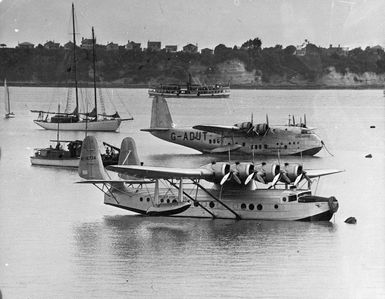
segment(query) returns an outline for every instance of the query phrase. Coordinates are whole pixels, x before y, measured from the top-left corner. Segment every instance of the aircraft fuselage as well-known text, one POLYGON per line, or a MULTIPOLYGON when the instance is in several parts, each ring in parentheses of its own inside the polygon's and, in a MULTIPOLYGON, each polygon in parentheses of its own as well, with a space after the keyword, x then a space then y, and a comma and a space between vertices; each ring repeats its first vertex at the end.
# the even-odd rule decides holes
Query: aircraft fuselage
POLYGON ((210 153, 212 150, 230 145, 240 145, 240 149, 237 149, 237 153, 248 154, 253 153, 257 155, 276 155, 278 152, 282 155, 297 155, 301 154, 308 155, 314 155, 320 151, 322 147, 321 139, 316 134, 303 130, 299 127, 289 126, 271 126, 271 131, 267 134, 263 136, 254 135, 247 136, 243 133, 239 132, 227 133, 223 135, 190 128, 171 128, 167 130, 159 131, 151 131, 151 134, 161 139, 177 144, 192 148, 204 153, 210 153))

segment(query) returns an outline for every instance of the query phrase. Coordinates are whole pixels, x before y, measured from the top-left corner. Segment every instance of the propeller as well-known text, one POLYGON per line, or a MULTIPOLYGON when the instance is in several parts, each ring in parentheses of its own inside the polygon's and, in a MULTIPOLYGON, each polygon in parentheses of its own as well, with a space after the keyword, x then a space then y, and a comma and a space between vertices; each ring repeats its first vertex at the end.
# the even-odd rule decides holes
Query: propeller
POLYGON ((243 184, 242 183, 239 177, 238 177, 236 172, 235 171, 231 171, 229 172, 225 175, 223 177, 220 183, 220 185, 223 185, 225 182, 230 180, 233 179, 239 184, 243 184))
POLYGON ((264 168, 263 167, 267 164, 264 162, 262 162, 262 168, 257 169, 253 171, 250 175, 248 175, 244 183, 246 185, 253 179, 255 179, 261 183, 266 184, 264 177, 266 173, 264 168))
POLYGON ((307 175, 305 171, 302 171, 297 177, 295 180, 293 184, 296 186, 303 180, 301 179, 306 179, 308 182, 309 186, 310 186, 312 182, 310 178, 307 175))
POLYGON ((281 175, 281 172, 279 173, 274 177, 272 182, 268 189, 270 189, 276 185, 280 179, 281 175))
POLYGON ((254 131, 253 116, 253 112, 251 115, 250 126, 251 127, 247 130, 247 134, 249 134, 253 132, 254 131))

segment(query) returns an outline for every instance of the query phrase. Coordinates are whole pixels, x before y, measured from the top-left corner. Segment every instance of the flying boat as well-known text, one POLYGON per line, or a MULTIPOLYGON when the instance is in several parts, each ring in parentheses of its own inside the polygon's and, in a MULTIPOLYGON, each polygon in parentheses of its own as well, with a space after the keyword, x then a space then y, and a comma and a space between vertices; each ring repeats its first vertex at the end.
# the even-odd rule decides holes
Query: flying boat
POLYGON ((250 121, 237 123, 233 125, 197 125, 190 127, 179 127, 175 125, 172 119, 167 102, 163 97, 158 96, 153 98, 150 128, 142 129, 161 139, 197 150, 203 153, 215 154, 228 153, 229 151, 244 154, 267 155, 315 155, 321 150, 324 144, 318 135, 314 132, 315 128, 308 127, 306 123, 306 115, 303 122, 296 123, 294 116, 288 125, 270 125, 268 117, 266 114, 266 121, 261 123, 254 123, 252 116, 250 121))
POLYGON ((159 216, 230 219, 277 220, 329 221, 338 209, 338 201, 334 196, 326 197, 314 195, 312 191, 312 186, 316 181, 317 185, 321 177, 342 172, 336 169, 322 170, 305 170, 301 164, 293 163, 286 163, 282 166, 278 163, 230 162, 215 162, 196 168, 178 168, 158 166, 148 166, 140 162, 134 139, 128 137, 123 139, 120 152, 118 165, 103 167, 97 141, 94 136, 87 136, 83 142, 78 172, 84 180, 78 183, 96 185, 104 194, 104 204, 134 212, 146 216, 159 216), (118 174, 119 178, 114 178, 108 171, 118 174))

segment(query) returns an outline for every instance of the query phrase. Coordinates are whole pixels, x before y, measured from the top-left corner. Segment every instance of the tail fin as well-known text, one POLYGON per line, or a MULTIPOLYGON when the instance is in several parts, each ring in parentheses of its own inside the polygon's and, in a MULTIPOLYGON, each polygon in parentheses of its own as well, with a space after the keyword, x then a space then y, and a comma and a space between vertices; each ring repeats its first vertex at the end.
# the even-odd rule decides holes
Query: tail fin
MULTIPOLYGON (((140 161, 138 155, 136 147, 136 144, 134 139, 130 137, 127 137, 122 140, 119 157, 119 161, 118 164, 121 165, 140 165, 140 161)), ((128 176, 130 175, 119 174, 119 177, 123 179, 131 179, 134 177, 128 176)))
POLYGON ((168 106, 167 102, 166 102, 165 98, 158 96, 153 97, 152 108, 151 121, 150 128, 153 129, 155 128, 160 129, 171 128, 174 126, 168 106))
POLYGON ((78 171, 79 176, 85 179, 105 180, 109 179, 109 178, 104 168, 99 150, 97 141, 94 136, 87 136, 83 141, 82 146, 79 166, 78 171))
POLYGON ((134 139, 130 137, 127 137, 122 140, 119 157, 119 165, 140 165, 140 161, 137 153, 136 144, 134 139))

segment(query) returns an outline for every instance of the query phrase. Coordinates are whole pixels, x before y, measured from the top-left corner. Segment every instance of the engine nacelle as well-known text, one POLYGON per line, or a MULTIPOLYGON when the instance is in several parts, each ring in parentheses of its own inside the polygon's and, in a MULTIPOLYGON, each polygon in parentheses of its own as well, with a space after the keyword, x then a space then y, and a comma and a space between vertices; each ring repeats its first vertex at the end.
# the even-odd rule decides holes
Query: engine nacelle
POLYGON ((231 166, 231 170, 235 172, 236 175, 240 178, 242 182, 244 182, 248 176, 254 172, 254 165, 251 163, 241 162, 237 162, 231 166))
POLYGON ((256 173, 255 179, 259 181, 261 181, 262 180, 257 178, 262 178, 265 183, 267 183, 273 181, 274 177, 278 174, 280 173, 280 165, 275 163, 271 163, 267 164, 268 163, 261 163, 263 164, 258 164, 254 166, 254 170, 256 173))
POLYGON ((266 134, 268 132, 269 128, 268 124, 266 123, 261 123, 263 124, 258 124, 254 126, 254 131, 257 135, 262 136, 266 134))
POLYGON ((225 175, 229 173, 231 167, 229 163, 223 162, 214 162, 204 167, 214 172, 213 173, 213 177, 207 180, 211 181, 215 183, 219 183, 225 175))
POLYGON ((291 182, 294 182, 297 177, 303 172, 303 167, 301 164, 293 163, 285 163, 283 170, 288 178, 289 178, 291 182))

